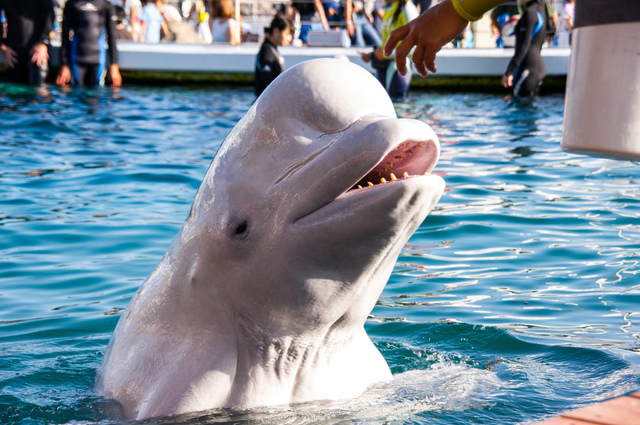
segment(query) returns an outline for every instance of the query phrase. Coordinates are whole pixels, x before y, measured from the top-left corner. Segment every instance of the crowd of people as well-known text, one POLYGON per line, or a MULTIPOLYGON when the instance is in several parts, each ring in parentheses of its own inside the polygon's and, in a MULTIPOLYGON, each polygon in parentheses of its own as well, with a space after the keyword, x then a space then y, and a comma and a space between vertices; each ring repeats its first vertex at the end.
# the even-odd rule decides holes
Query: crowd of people
MULTIPOLYGON (((61 28, 60 69, 55 82, 61 85, 72 84, 91 86, 107 82, 118 87, 122 82, 118 66, 117 40, 152 43, 164 40, 189 43, 225 43, 236 45, 246 40, 251 32, 236 12, 233 0, 47 0, 0 0, 0 10, 5 21, 0 39, 0 45, 9 81, 41 85, 47 72, 49 42, 56 26, 56 7, 61 10, 61 28)), ((451 0, 415 0, 415 4, 408 0, 374 0, 365 4, 358 0, 294 0, 289 3, 269 3, 278 9, 266 11, 275 15, 269 27, 264 29, 264 41, 256 59, 255 78, 257 95, 285 68, 284 60, 277 48, 298 40, 299 45, 308 42, 310 31, 344 30, 351 39, 352 46, 373 48, 369 53, 361 52, 362 60, 373 66, 379 80, 392 97, 407 97, 412 75, 406 71, 411 65, 411 53, 403 43, 395 57, 393 50, 398 40, 389 40, 390 35, 408 30, 420 14, 430 16, 443 9, 456 9, 451 0)), ((575 4, 575 0, 565 0, 559 12, 555 12, 550 0, 518 0, 514 3, 497 0, 478 0, 497 4, 491 15, 497 46, 515 46, 515 53, 502 79, 504 87, 514 87, 515 95, 528 96, 536 93, 546 72, 540 53, 543 44, 569 45, 575 4)), ((461 47, 471 29, 469 16, 458 16, 459 20, 449 23, 442 21, 437 25, 449 25, 447 34, 456 34, 447 41, 461 47)), ((428 70, 421 61, 424 51, 416 49, 413 60, 419 73, 426 76, 428 70)))

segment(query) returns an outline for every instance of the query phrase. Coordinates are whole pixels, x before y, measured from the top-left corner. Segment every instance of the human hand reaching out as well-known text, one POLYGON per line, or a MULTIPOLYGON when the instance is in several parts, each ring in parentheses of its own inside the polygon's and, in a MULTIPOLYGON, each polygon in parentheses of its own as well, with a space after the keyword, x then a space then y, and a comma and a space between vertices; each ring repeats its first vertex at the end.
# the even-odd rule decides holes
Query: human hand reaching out
POLYGON ((36 43, 33 47, 30 52, 31 56, 31 61, 40 67, 46 63, 49 59, 48 48, 45 44, 41 43, 36 43))
POLYGON ((1 45, 0 46, 0 51, 1 51, 4 58, 4 62, 6 67, 9 68, 13 68, 16 66, 17 62, 17 54, 13 49, 8 46, 4 44, 3 44, 1 45))
POLYGON ((407 73, 406 58, 414 46, 416 47, 412 57, 415 68, 422 77, 426 77, 429 72, 436 73, 435 58, 436 54, 442 47, 453 39, 465 29, 469 22, 458 14, 449 0, 445 1, 431 8, 414 20, 392 32, 389 36, 384 47, 384 56, 390 56, 395 48, 395 59, 398 72, 402 75, 407 73))

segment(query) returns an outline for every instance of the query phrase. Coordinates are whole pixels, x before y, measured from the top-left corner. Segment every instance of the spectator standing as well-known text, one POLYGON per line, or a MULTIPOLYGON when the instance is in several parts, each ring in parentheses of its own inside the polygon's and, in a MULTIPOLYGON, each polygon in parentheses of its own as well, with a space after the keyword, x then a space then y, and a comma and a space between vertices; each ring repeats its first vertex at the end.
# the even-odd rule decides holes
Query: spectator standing
POLYGON ((133 41, 137 41, 139 40, 141 25, 140 16, 142 8, 141 0, 111 0, 112 5, 114 6, 117 14, 118 14, 118 7, 120 7, 124 10, 126 18, 121 21, 127 31, 131 33, 133 41))
POLYGON ((356 26, 354 22, 354 0, 322 0, 322 3, 325 15, 330 26, 333 21, 335 28, 339 29, 340 25, 344 23, 345 28, 347 31, 353 46, 363 47, 365 44, 362 35, 362 30, 356 33, 356 26))
POLYGON ((491 19, 491 26, 492 32, 496 40, 496 47, 505 47, 502 36, 502 31, 505 24, 508 21, 512 18, 520 15, 520 12, 516 4, 504 4, 496 7, 492 10, 490 15, 491 19))
POLYGON ((199 38, 208 44, 213 43, 213 36, 211 30, 212 22, 210 8, 211 4, 208 0, 206 3, 202 1, 198 1, 197 6, 197 31, 199 38))
POLYGON ((166 23, 173 22, 182 22, 182 16, 179 10, 174 6, 170 4, 166 4, 164 0, 156 0, 156 6, 163 16, 166 23))
POLYGON ((556 39, 556 45, 560 47, 566 47, 570 46, 571 40, 571 33, 573 26, 573 22, 575 14, 575 0, 565 0, 561 12, 560 20, 559 25, 559 30, 556 39))
POLYGON ((44 83, 48 66, 48 47, 50 40, 50 36, 54 23, 54 9, 52 0, 0 0, 0 9, 4 10, 7 26, 6 39, 3 31, 0 27, 0 49, 2 53, 7 71, 8 80, 14 83, 30 84, 37 85, 44 83))
POLYGON ((68 84, 73 79, 73 83, 90 87, 103 84, 107 68, 106 58, 108 52, 110 61, 109 74, 113 86, 120 86, 122 81, 118 65, 118 55, 114 14, 113 6, 106 0, 68 0, 63 11, 62 33, 60 53, 60 69, 56 82, 60 85, 68 84))
POLYGON ((169 32, 169 33, 166 39, 178 43, 201 44, 202 42, 193 28, 187 21, 183 19, 182 13, 175 7, 160 0, 155 3, 164 18, 169 32))
POLYGON ((382 21, 384 14, 384 4, 383 0, 375 0, 372 12, 373 18, 373 23, 374 27, 378 33, 381 33, 382 27, 382 21))
POLYGON ((141 27, 140 42, 153 43, 159 43, 161 38, 161 30, 168 35, 169 31, 164 18, 156 5, 156 2, 152 0, 144 0, 141 16, 141 20, 142 24, 141 27))
MULTIPOLYGON (((377 48, 369 54, 361 53, 362 60, 367 62, 372 62, 373 67, 377 70, 377 78, 387 91, 392 98, 404 98, 408 96, 411 79, 410 71, 403 76, 397 71, 396 64, 393 56, 385 56, 381 48, 377 48)), ((418 17, 418 12, 416 7, 411 1, 403 0, 391 0, 385 10, 381 35, 383 46, 386 42, 392 31, 405 25, 418 17)), ((405 57, 404 61, 405 68, 409 66, 409 58, 405 57)))
POLYGON ((126 20, 126 13, 123 7, 114 5, 114 11, 116 18, 115 27, 118 41, 119 40, 133 41, 133 35, 130 28, 125 24, 126 20))
POLYGON ((308 32, 313 30, 314 31, 320 30, 329 31, 329 26, 321 0, 303 0, 301 1, 293 1, 292 4, 293 8, 298 11, 300 18, 300 22, 301 24, 299 38, 305 45, 308 41, 308 32), (312 22, 312 20, 317 12, 320 22, 312 22))
POLYGON ((256 58, 254 77, 255 77, 255 93, 258 97, 274 79, 284 71, 285 67, 285 60, 278 50, 278 46, 286 46, 292 42, 293 24, 289 19, 281 15, 276 15, 268 28, 265 28, 265 39, 256 58))
POLYGON ((351 38, 352 42, 352 46, 359 47, 369 46, 380 47, 381 43, 380 35, 375 29, 372 23, 373 18, 370 19, 366 14, 362 0, 355 0, 353 3, 353 19, 355 30, 353 37, 351 38))
POLYGON ((217 42, 228 43, 232 45, 236 45, 240 44, 241 38, 241 32, 240 23, 235 20, 235 11, 232 0, 213 0, 212 15, 213 16, 212 29, 213 42, 217 42))

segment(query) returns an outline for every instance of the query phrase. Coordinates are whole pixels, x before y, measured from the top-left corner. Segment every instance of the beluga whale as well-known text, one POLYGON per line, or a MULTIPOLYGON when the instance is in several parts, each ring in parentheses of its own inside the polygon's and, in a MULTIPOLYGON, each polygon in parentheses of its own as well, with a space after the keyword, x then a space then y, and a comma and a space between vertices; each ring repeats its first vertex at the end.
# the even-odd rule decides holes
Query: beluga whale
POLYGON ((141 286, 121 316, 97 372, 95 390, 98 395, 120 402, 126 419, 140 419, 220 408, 245 409, 321 400, 356 398, 371 384, 392 378, 389 367, 366 333, 364 325, 391 274, 403 246, 428 215, 444 191, 444 181, 432 172, 440 153, 437 136, 426 123, 411 119, 398 119, 386 91, 370 73, 356 65, 332 58, 306 61, 285 71, 269 86, 227 136, 209 166, 185 222, 161 261, 141 286))

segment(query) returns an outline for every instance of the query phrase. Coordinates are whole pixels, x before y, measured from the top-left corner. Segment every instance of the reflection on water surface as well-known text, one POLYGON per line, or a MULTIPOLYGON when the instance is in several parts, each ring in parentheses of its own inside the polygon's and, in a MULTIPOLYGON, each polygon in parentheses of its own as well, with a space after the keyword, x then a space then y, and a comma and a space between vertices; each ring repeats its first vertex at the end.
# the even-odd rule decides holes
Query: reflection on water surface
MULTIPOLYGON (((245 412, 211 412, 203 416, 171 419, 172 423, 379 423, 506 424, 531 422, 640 387, 640 284, 637 279, 640 246, 638 168, 636 163, 573 155, 559 150, 564 96, 541 97, 529 105, 509 103, 494 95, 415 92, 407 103, 396 105, 400 115, 420 119, 432 125, 442 141, 442 157, 435 171, 446 179, 448 191, 402 252, 393 274, 365 327, 395 373, 394 382, 372 389, 360 400, 335 404, 319 404, 245 412)), ((254 101, 249 88, 125 88, 119 91, 39 91, 0 84, 0 422, 9 424, 82 422, 118 418, 117 407, 92 395, 92 378, 117 320, 132 295, 162 256, 184 220, 200 181, 223 138, 254 101)))

